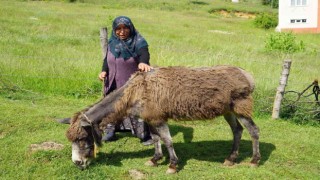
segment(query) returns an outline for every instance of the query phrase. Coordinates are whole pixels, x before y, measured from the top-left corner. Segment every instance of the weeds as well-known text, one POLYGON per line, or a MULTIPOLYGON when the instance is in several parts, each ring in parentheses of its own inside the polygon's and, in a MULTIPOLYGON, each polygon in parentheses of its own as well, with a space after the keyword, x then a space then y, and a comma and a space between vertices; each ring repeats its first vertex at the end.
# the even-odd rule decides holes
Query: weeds
POLYGON ((306 48, 304 43, 302 40, 298 41, 297 42, 296 37, 294 34, 290 33, 273 33, 269 35, 265 42, 265 49, 268 51, 278 51, 280 52, 287 53, 304 52, 306 48))

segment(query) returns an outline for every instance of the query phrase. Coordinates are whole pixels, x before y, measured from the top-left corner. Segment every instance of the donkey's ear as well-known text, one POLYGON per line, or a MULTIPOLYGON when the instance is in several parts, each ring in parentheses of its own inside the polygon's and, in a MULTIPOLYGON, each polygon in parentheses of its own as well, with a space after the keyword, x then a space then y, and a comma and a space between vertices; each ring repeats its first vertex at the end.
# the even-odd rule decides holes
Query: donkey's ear
POLYGON ((80 125, 83 127, 91 126, 91 124, 89 122, 82 119, 81 118, 80 125))
POLYGON ((57 122, 64 124, 70 124, 71 118, 65 118, 61 119, 58 119, 57 122))

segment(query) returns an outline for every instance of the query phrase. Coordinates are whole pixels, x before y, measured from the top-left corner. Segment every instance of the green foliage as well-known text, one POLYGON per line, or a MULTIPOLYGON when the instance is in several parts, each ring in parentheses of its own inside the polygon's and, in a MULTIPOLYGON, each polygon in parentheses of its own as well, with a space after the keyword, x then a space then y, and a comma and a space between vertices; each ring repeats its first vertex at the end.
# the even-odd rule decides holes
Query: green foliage
POLYGON ((279 6, 279 0, 262 0, 262 4, 265 5, 269 5, 273 8, 278 8, 279 6))
POLYGON ((254 23, 256 27, 261 28, 268 29, 276 27, 278 23, 278 19, 276 14, 266 13, 262 13, 258 14, 254 20, 254 23))
POLYGON ((306 50, 305 45, 303 41, 302 40, 298 41, 297 42, 296 37, 294 34, 290 33, 271 33, 266 40, 265 45, 265 49, 268 51, 277 51, 285 53, 287 53, 302 52, 306 50))
POLYGON ((310 107, 302 107, 300 104, 299 106, 296 104, 291 105, 287 105, 283 104, 280 113, 280 117, 288 121, 293 122, 300 125, 309 125, 313 126, 320 127, 320 107, 315 107, 310 110, 310 107), (308 108, 309 108, 309 110, 305 110, 308 108))
POLYGON ((301 125, 305 125, 320 126, 320 103, 318 102, 316 96, 317 98, 316 92, 318 86, 313 86, 313 90, 312 91, 312 86, 308 86, 309 88, 307 89, 302 90, 301 92, 293 91, 288 90, 284 95, 284 99, 282 101, 280 112, 280 117, 287 120, 295 123, 301 125))

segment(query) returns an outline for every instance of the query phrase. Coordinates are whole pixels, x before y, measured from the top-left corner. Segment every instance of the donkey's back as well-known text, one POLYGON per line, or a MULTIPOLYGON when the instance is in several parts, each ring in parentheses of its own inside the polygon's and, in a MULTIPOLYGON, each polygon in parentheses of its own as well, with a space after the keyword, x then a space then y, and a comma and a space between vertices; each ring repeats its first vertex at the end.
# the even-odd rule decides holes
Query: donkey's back
POLYGON ((178 119, 204 119, 213 118, 220 115, 223 115, 231 111, 246 117, 251 117, 252 113, 252 99, 251 95, 254 89, 254 82, 252 76, 247 72, 237 67, 227 66, 215 66, 217 67, 205 68, 169 67, 156 69, 152 72, 144 76, 144 91, 139 98, 143 101, 144 112, 142 112, 142 116, 146 119, 153 119, 157 117, 164 117, 178 119))

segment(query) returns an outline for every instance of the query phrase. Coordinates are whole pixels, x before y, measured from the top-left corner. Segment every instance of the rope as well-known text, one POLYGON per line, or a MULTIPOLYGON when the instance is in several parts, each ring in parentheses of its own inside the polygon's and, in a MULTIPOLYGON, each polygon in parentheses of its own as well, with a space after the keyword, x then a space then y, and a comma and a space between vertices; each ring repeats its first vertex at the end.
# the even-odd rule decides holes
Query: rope
MULTIPOLYGON (((98 144, 98 141, 95 136, 94 132, 95 130, 93 126, 92 122, 85 113, 82 113, 82 114, 90 125, 91 129, 91 131, 94 141, 94 145, 93 143, 94 150, 93 148, 94 152, 94 158, 96 158, 98 151, 99 153, 97 142, 98 144)), ((90 147, 92 147, 91 145, 90 147)))

